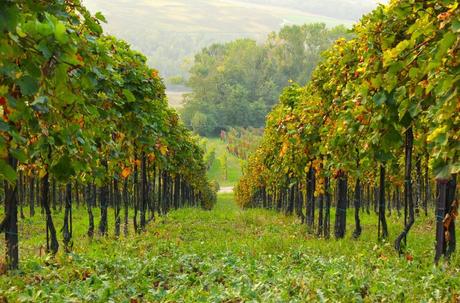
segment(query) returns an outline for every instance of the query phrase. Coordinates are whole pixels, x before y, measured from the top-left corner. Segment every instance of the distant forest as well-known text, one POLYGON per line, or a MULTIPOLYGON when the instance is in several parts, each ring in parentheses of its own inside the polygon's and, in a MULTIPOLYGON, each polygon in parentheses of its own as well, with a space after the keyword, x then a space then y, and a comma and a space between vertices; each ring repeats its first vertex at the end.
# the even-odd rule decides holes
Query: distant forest
POLYGON ((190 78, 187 85, 194 91, 186 96, 184 107, 181 112, 183 120, 188 126, 201 135, 211 135, 230 127, 263 127, 266 115, 278 101, 278 97, 284 87, 294 82, 305 84, 310 78, 311 74, 321 57, 321 53, 340 37, 345 37, 349 35, 347 29, 342 25, 328 30, 325 24, 311 24, 300 26, 285 26, 277 33, 271 33, 265 43, 259 44, 255 41, 250 39, 240 39, 224 44, 216 44, 205 48, 195 56, 194 64, 190 71, 190 78))

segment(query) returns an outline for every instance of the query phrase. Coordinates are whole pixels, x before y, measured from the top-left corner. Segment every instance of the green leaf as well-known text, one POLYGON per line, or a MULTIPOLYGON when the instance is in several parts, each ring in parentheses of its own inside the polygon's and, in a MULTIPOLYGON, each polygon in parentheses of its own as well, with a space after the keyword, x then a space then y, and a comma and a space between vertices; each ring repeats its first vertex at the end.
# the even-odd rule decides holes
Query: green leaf
POLYGON ((52 23, 40 22, 37 20, 35 24, 35 29, 40 35, 47 36, 52 34, 53 32, 52 23))
POLYGON ((404 40, 399 43, 398 44, 392 51, 392 53, 393 57, 397 57, 400 54, 411 45, 411 42, 408 40, 404 40))
POLYGON ((2 120, 0 120, 0 131, 4 132, 8 132, 10 129, 10 125, 2 120))
POLYGON ((97 12, 95 15, 96 18, 101 21, 105 23, 107 23, 107 21, 105 17, 101 12, 97 12))
POLYGON ((453 163, 450 168, 450 173, 453 174, 458 174, 460 171, 460 163, 453 163))
POLYGON ((91 31, 95 32, 97 34, 101 34, 103 33, 103 29, 102 28, 95 20, 91 18, 92 19, 88 19, 84 20, 86 21, 85 23, 91 31))
POLYGON ((131 91, 127 89, 123 89, 123 93, 126 98, 128 102, 134 102, 136 99, 132 92, 131 91))
POLYGON ((417 79, 420 71, 418 70, 420 69, 416 68, 412 67, 409 71, 409 77, 412 79, 417 79))
POLYGON ((446 54, 449 49, 454 43, 457 39, 457 35, 451 32, 446 32, 448 33, 445 33, 439 44, 437 52, 435 56, 437 61, 441 60, 446 54))
POLYGON ((32 105, 42 105, 47 103, 48 99, 46 96, 40 96, 36 98, 31 104, 32 105))
POLYGON ((10 6, 4 5, 0 11, 0 31, 4 31, 6 30, 10 31, 14 31, 19 20, 19 16, 20 16, 18 7, 14 6, 10 6))
POLYGON ((51 171, 55 176, 58 180, 67 180, 72 176, 75 174, 75 170, 73 166, 70 158, 66 155, 64 155, 56 164, 51 167, 51 171))
POLYGON ((392 154, 386 151, 381 150, 377 150, 375 154, 375 157, 378 162, 383 163, 384 163, 392 159, 392 154))
POLYGON ((416 103, 412 101, 413 102, 410 102, 408 111, 411 117, 414 118, 417 116, 420 111, 417 103, 416 103))
POLYGON ((26 162, 28 158, 24 151, 19 149, 14 149, 16 150, 10 150, 11 155, 15 158, 21 162, 26 162))
POLYGON ((25 76, 18 80, 19 87, 20 85, 21 92, 23 95, 28 96, 34 95, 38 90, 39 84, 38 86, 38 81, 37 79, 30 76, 25 76))
POLYGON ((460 33, 460 20, 454 20, 452 23, 452 29, 453 31, 458 33, 459 31, 460 33))
POLYGON ((401 145, 403 141, 402 138, 401 134, 394 128, 392 127, 390 127, 384 136, 384 137, 382 140, 385 146, 388 147, 397 146, 401 145))
POLYGON ((384 93, 383 91, 378 93, 373 96, 373 99, 377 106, 384 104, 387 99, 385 92, 384 93))
POLYGON ((56 25, 54 34, 57 41, 61 43, 62 44, 64 44, 68 42, 68 38, 66 30, 66 26, 63 23, 59 22, 56 25))
POLYGON ((53 54, 52 53, 49 48, 49 46, 45 40, 43 40, 38 44, 37 48, 43 55, 46 59, 50 59, 53 54))
POLYGON ((447 180, 450 178, 449 167, 448 165, 443 165, 445 166, 441 166, 434 169, 436 175, 436 179, 439 180, 447 180))
POLYGON ((8 181, 12 183, 16 181, 17 177, 17 173, 16 172, 7 162, 2 159, 0 159, 0 175, 2 176, 8 181))

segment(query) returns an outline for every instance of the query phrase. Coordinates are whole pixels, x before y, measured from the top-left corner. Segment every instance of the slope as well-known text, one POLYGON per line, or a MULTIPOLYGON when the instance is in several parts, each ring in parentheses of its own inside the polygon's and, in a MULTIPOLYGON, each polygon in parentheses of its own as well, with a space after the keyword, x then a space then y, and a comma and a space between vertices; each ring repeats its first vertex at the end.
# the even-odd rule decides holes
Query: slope
MULTIPOLYGON (((152 64, 159 69, 166 78, 177 75, 185 75, 189 63, 183 63, 185 59, 192 59, 193 54, 202 48, 214 42, 221 42, 243 37, 248 37, 262 40, 269 32, 277 30, 284 24, 323 22, 331 26, 340 24, 351 25, 354 20, 352 17, 333 17, 310 12, 308 7, 285 0, 267 4, 263 1, 249 0, 141 0, 136 1, 118 0, 83 0, 84 4, 93 12, 100 11, 104 13, 108 21, 105 27, 109 33, 115 34, 131 43, 136 49, 140 50, 148 56, 152 64)), ((356 0, 346 0, 350 16, 355 16, 371 10, 376 5, 374 1, 356 0)), ((328 3, 340 3, 343 7, 343 0, 328 0, 328 3)), ((318 1, 308 1, 314 3, 318 1)))

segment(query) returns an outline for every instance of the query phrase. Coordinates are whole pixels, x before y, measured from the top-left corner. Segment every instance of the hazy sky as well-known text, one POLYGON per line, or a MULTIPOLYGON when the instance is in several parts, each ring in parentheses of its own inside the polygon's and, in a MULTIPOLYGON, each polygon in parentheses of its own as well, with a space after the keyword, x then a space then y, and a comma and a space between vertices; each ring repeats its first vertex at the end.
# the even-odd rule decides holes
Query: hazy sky
POLYGON ((92 13, 101 11, 109 22, 103 26, 107 32, 127 41, 136 49, 146 54, 151 65, 157 67, 164 76, 185 75, 187 68, 183 66, 183 61, 190 61, 194 54, 202 48, 216 42, 223 42, 239 38, 246 37, 263 41, 270 32, 279 30, 283 25, 298 24, 321 22, 329 26, 343 24, 350 27, 364 14, 370 12, 381 1, 371 0, 82 0, 92 13))

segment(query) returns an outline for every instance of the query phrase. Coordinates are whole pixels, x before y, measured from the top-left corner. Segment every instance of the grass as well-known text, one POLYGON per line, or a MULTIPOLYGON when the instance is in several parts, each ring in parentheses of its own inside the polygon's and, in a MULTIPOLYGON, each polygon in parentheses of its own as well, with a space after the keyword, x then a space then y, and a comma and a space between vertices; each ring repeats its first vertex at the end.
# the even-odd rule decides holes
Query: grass
MULTIPOLYGON (((74 223, 76 240, 73 254, 61 253, 54 259, 36 254, 44 240, 41 215, 21 222, 21 228, 28 236, 21 236, 21 270, 14 274, 0 276, 0 296, 8 297, 8 302, 301 302, 314 301, 371 302, 375 301, 400 302, 457 302, 460 297, 460 259, 457 253, 451 263, 436 267, 432 265, 433 253, 433 218, 419 217, 408 239, 409 249, 413 262, 397 255, 390 242, 376 243, 376 215, 362 214, 364 232, 359 240, 350 239, 353 221, 351 210, 348 219, 348 237, 342 240, 323 240, 310 236, 295 218, 261 209, 241 210, 235 205, 231 194, 220 194, 218 203, 212 211, 189 209, 174 211, 150 225, 146 233, 116 240, 112 237, 89 240, 84 234, 86 212, 82 209, 76 210, 74 223)), ((388 218, 392 242, 400 229, 402 220, 393 215, 388 218)))
POLYGON ((222 141, 218 138, 206 138, 207 144, 207 148, 215 148, 216 154, 216 158, 214 162, 208 172, 208 178, 211 180, 216 180, 221 187, 235 186, 242 174, 241 167, 241 160, 235 156, 227 152, 226 147, 226 143, 222 141), (228 175, 226 180, 225 175, 220 159, 225 153, 227 155, 228 163, 228 175))

